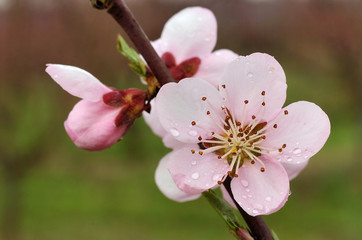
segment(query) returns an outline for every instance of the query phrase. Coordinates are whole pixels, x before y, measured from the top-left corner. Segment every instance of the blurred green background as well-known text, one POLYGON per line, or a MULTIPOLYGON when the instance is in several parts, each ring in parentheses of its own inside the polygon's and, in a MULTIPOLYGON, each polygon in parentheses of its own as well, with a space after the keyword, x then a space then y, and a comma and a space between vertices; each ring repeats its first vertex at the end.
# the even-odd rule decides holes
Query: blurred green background
MULTIPOLYGON (((44 71, 46 63, 58 63, 78 66, 92 73, 106 84, 118 88, 143 87, 127 67, 126 62, 116 50, 116 35, 121 32, 120 28, 106 12, 92 9, 87 0, 48 1, 44 0, 0 0, 0 161, 1 165, 0 180, 0 240, 121 239, 154 240, 169 239, 179 240, 220 239, 234 239, 226 230, 226 226, 205 199, 180 204, 166 199, 156 187, 153 177, 158 161, 168 151, 140 118, 121 142, 102 152, 87 152, 76 148, 65 133, 63 123, 72 107, 79 100, 60 89, 44 71)), ((279 1, 161 0, 128 0, 129 5, 150 39, 157 39, 166 20, 176 12, 187 6, 200 5, 212 9, 218 21, 218 42, 216 48, 229 48, 244 56, 256 51, 270 53, 281 63, 287 75, 288 91, 287 104, 299 100, 316 102, 330 116, 332 133, 324 148, 312 158, 309 165, 291 184, 292 195, 281 210, 265 218, 270 227, 278 233, 280 239, 302 240, 361 239, 362 231, 361 91, 362 71, 362 30, 361 1, 279 1)))

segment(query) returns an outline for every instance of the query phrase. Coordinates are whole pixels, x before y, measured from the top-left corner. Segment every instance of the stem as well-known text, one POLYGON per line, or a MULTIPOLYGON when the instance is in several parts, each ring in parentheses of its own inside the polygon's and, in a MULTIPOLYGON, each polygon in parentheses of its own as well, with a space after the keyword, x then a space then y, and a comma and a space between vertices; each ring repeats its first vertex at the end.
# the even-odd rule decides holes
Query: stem
POLYGON ((223 183, 224 186, 227 191, 232 199, 238 210, 243 217, 249 228, 253 236, 256 240, 274 240, 274 239, 270 230, 261 216, 259 216, 253 217, 247 214, 239 205, 234 198, 230 187, 231 179, 230 177, 227 177, 223 183))
POLYGON ((114 0, 109 9, 108 8, 108 12, 117 22, 124 30, 139 52, 143 56, 154 75, 155 75, 161 86, 169 82, 173 82, 175 81, 168 70, 165 65, 156 52, 152 46, 149 40, 129 9, 126 5, 123 0, 114 0))

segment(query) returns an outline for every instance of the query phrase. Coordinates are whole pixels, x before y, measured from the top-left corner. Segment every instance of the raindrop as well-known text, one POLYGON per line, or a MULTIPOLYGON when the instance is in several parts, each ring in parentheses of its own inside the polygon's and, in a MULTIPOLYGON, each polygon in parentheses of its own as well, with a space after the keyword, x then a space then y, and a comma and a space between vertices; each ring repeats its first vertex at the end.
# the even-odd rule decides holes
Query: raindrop
POLYGON ((245 189, 246 192, 250 192, 250 189, 248 188, 245 189))
POLYGON ((253 204, 253 206, 254 208, 259 210, 263 210, 263 205, 256 203, 257 204, 253 204))
POLYGON ((203 39, 207 42, 211 41, 211 39, 207 37, 208 38, 203 39))
POLYGON ((253 212, 255 214, 259 213, 259 211, 255 209, 251 212, 253 212))
POLYGON ((242 198, 247 199, 247 196, 243 195, 242 194, 242 198))
POLYGON ((191 177, 193 178, 191 179, 197 180, 199 178, 199 174, 200 173, 196 172, 194 173, 193 173, 191 177))
POLYGON ((250 198, 252 198, 252 195, 250 194, 246 195, 250 198))
POLYGON ((300 154, 302 152, 300 148, 295 148, 293 151, 294 154, 300 154))
POLYGON ((195 160, 191 162, 191 166, 192 164, 193 166, 197 164, 197 162, 195 160))
POLYGON ((177 129, 173 128, 170 130, 170 133, 175 137, 179 136, 180 134, 180 133, 177 129))
POLYGON ((269 196, 268 195, 265 199, 266 201, 271 202, 271 197, 269 196))
POLYGON ((190 136, 193 136, 194 137, 198 135, 197 131, 193 130, 192 130, 188 132, 190 136))
POLYGON ((288 157, 287 160, 287 162, 291 162, 293 159, 290 157, 288 157))
POLYGON ((307 155, 305 155, 304 158, 307 159, 310 157, 307 155))
POLYGON ((247 75, 249 78, 253 77, 253 73, 249 72, 247 75))
POLYGON ((221 179, 223 175, 221 174, 215 174, 216 175, 213 175, 212 179, 214 180, 212 181, 217 181, 221 179))
POLYGON ((54 78, 58 78, 58 75, 56 74, 52 77, 54 78))
POLYGON ((241 184, 245 187, 248 187, 249 184, 248 181, 244 180, 241 180, 241 184))

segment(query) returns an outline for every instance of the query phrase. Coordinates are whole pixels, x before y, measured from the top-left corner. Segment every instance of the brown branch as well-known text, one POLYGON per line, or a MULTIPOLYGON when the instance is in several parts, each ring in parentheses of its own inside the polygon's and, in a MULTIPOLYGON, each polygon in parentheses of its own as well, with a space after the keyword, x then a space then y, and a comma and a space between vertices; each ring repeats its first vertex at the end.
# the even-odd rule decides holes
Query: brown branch
POLYGON ((241 215, 242 215, 250 230, 253 237, 257 240, 274 240, 274 239, 270 231, 270 230, 261 216, 259 216, 253 217, 247 214, 239 205, 234 198, 230 187, 231 179, 230 177, 227 177, 223 184, 225 188, 229 194, 241 215))
POLYGON ((108 13, 116 20, 126 33, 137 49, 142 56, 143 56, 154 75, 155 75, 161 86, 169 82, 173 82, 175 81, 168 70, 165 65, 156 52, 152 46, 148 38, 126 5, 123 0, 114 0, 109 9, 108 8, 108 13))

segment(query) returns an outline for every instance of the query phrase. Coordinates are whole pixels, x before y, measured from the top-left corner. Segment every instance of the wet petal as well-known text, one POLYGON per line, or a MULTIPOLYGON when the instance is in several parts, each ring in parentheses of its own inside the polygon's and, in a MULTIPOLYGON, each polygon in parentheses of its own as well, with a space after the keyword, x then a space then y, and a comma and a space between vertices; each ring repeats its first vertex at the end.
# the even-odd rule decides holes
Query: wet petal
POLYGON ((289 191, 289 181, 287 173, 281 164, 275 161, 273 161, 267 158, 260 157, 265 165, 265 167, 259 163, 251 164, 250 161, 245 161, 243 165, 239 170, 239 178, 233 178, 231 182, 231 188, 235 199, 242 208, 251 216, 270 214, 280 209, 285 203, 288 197, 289 191), (265 168, 264 172, 260 171, 261 167, 265 168))
POLYGON ((271 56, 267 54, 258 53, 254 53, 245 57, 241 56, 239 57, 228 65, 221 79, 220 88, 222 95, 226 98, 228 102, 227 106, 233 111, 238 121, 242 121, 244 117, 246 124, 251 120, 251 116, 254 115, 259 119, 266 120, 272 119, 281 109, 286 99, 286 81, 284 71, 278 62, 271 56), (244 101, 246 100, 249 102, 246 106, 244 101), (245 113, 243 110, 244 106, 245 105, 245 113), (263 106, 263 101, 266 105, 263 106))
POLYGON ((114 122, 121 109, 119 108, 112 108, 106 105, 102 102, 92 102, 85 100, 81 100, 73 108, 64 124, 66 131, 77 147, 87 150, 102 150, 111 146, 123 136, 127 129, 127 125, 116 127, 114 122))
POLYGON ((215 17, 211 11, 205 8, 199 7, 189 7, 179 12, 169 19, 165 26, 161 35, 160 41, 156 40, 154 45, 159 55, 161 55, 166 52, 170 52, 175 56, 177 64, 191 57, 200 57, 211 52, 216 43, 216 37, 217 25, 215 17))
POLYGON ((156 98, 156 109, 161 123, 166 131, 173 135, 178 140, 184 142, 195 143, 200 142, 197 137, 208 138, 211 136, 211 131, 216 131, 218 128, 216 124, 221 121, 215 115, 216 111, 221 117, 223 113, 222 113, 221 107, 223 104, 222 100, 216 88, 204 80, 192 78, 182 80, 178 83, 168 83, 161 88, 156 98), (209 110, 211 114, 206 114, 209 110), (202 100, 205 96, 206 100, 202 100))
POLYGON ((296 168, 304 168, 304 163, 321 149, 325 143, 330 133, 330 123, 328 117, 318 105, 304 101, 300 101, 291 104, 284 108, 281 117, 277 117, 277 127, 271 134, 267 135, 266 139, 262 145, 276 149, 280 148, 285 144, 286 146, 282 150, 280 157, 280 161, 283 163, 294 164, 294 172, 298 172, 296 168), (284 111, 288 111, 286 116, 284 111))
POLYGON ((85 70, 72 66, 56 64, 47 64, 46 72, 52 77, 54 81, 58 83, 63 89, 74 96, 90 101, 99 101, 105 93, 112 91, 103 84, 96 78, 85 70))
POLYGON ((170 153, 163 157, 159 163, 155 173, 155 180, 158 187, 163 194, 170 199, 176 201, 181 202, 193 200, 199 197, 200 197, 200 193, 196 194, 189 194, 184 192, 179 189, 173 180, 167 168, 167 165, 170 158, 171 153, 170 153))
POLYGON ((220 185, 220 187, 222 194, 223 198, 233 207, 236 209, 237 208, 235 204, 231 198, 225 187, 222 185, 220 185))
POLYGON ((149 114, 145 111, 143 111, 143 116, 145 121, 151 129, 155 135, 156 135, 162 138, 167 135, 167 132, 160 123, 160 121, 157 112, 157 108, 155 107, 156 103, 155 99, 154 99, 150 102, 151 106, 151 110, 149 114))
POLYGON ((297 163, 281 162, 281 163, 287 172, 290 181, 291 180, 293 179, 307 166, 308 162, 309 161, 302 161, 304 162, 297 163))
POLYGON ((221 79, 221 76, 224 71, 226 66, 233 60, 237 58, 238 56, 237 54, 229 50, 225 49, 214 51, 210 56, 203 58, 198 71, 194 77, 197 78, 201 78, 207 81, 212 84, 216 87, 218 86, 221 79))
POLYGON ((218 159, 216 154, 211 153, 202 155, 198 154, 198 145, 194 144, 195 148, 184 148, 176 150, 171 153, 169 157, 168 168, 177 186, 183 191, 187 193, 194 194, 200 193, 217 185, 217 182, 228 172, 229 166, 224 160, 218 159), (192 150, 195 150, 195 153, 192 153, 192 150))

